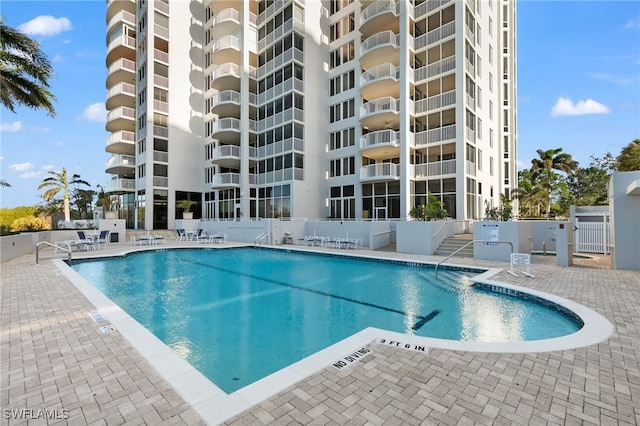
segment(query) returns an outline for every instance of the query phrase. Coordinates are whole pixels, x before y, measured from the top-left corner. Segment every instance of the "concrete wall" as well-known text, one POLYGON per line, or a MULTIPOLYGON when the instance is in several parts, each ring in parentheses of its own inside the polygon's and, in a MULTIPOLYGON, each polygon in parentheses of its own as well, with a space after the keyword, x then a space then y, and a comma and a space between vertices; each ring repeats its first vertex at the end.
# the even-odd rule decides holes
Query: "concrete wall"
POLYGON ((474 259, 505 261, 509 262, 512 251, 518 253, 531 253, 531 248, 529 240, 531 233, 531 224, 527 221, 519 221, 515 222, 509 221, 483 221, 474 223, 473 228, 474 240, 494 240, 500 242, 496 244, 474 243, 474 259))
POLYGON ((611 241, 613 248, 612 259, 613 269, 640 270, 640 171, 615 173, 611 177, 609 195, 610 195, 611 241))
POLYGON ((433 255, 445 238, 462 233, 466 233, 470 231, 472 221, 467 221, 450 220, 448 221, 402 221, 396 222, 396 252, 403 253, 433 255))

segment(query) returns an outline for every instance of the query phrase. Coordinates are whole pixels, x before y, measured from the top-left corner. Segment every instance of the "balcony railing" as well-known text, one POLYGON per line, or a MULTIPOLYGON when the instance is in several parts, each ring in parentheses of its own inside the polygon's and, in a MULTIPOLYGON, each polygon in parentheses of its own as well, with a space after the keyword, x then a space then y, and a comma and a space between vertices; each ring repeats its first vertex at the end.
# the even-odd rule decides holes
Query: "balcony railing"
POLYGON ((304 143, 303 139, 293 138, 288 138, 281 141, 276 142, 257 148, 256 158, 262 158, 293 151, 304 152, 304 143))
POLYGON ((154 35, 156 35, 166 39, 169 39, 169 29, 162 26, 158 24, 154 24, 154 35))
POLYGON ((392 130, 387 129, 369 133, 364 135, 360 139, 360 149, 364 149, 380 145, 386 144, 390 144, 396 146, 399 144, 399 132, 392 130))
POLYGON ((135 109, 127 107, 119 107, 107 113, 107 122, 114 120, 123 118, 124 119, 128 119, 135 120, 135 109))
POLYGON ((154 150, 153 153, 153 159, 154 161, 163 162, 167 162, 169 161, 168 157, 168 152, 154 150))
POLYGON ((134 167, 136 163, 135 156, 119 154, 115 154, 108 159, 106 163, 106 167, 107 169, 119 166, 125 166, 134 167))
POLYGON ((236 50, 240 50, 240 41, 238 37, 231 35, 227 35, 222 37, 214 44, 213 48, 213 52, 223 49, 231 48, 236 50))
POLYGON ((399 105, 399 100, 392 97, 382 97, 366 103, 360 108, 360 117, 363 117, 367 115, 386 111, 389 112, 399 113, 400 106, 399 105))
POLYGON ((111 97, 122 94, 126 95, 135 96, 135 85, 127 83, 119 83, 112 87, 108 90, 107 99, 111 98, 111 97))
POLYGON ((108 67, 107 76, 117 71, 124 70, 135 73, 135 62, 131 60, 124 58, 120 58, 108 67))
POLYGON ((414 18, 418 18, 454 0, 430 0, 422 3, 416 6, 414 12, 414 18))
POLYGON ((454 139, 456 138, 456 124, 445 126, 421 132, 415 134, 415 146, 418 147, 440 142, 442 141, 454 139))
POLYGON ((375 16, 389 11, 393 12, 396 16, 399 14, 398 11, 399 6, 395 1, 391 0, 384 1, 378 1, 372 4, 362 11, 360 18, 360 26, 369 19, 373 18, 375 16))
POLYGON ((105 188, 105 192, 109 193, 110 192, 123 192, 121 191, 131 192, 135 191, 135 179, 118 178, 116 179, 112 179, 106 183, 105 188))
POLYGON ((230 185, 240 185, 240 173, 220 173, 222 174, 217 174, 213 176, 212 182, 211 182, 213 186, 230 185))
MULTIPOLYGON (((226 131, 226 130, 241 131, 241 120, 236 118, 224 118, 217 120, 213 126, 213 132, 226 131)), ((257 127, 257 121, 253 120, 248 120, 249 128, 250 131, 256 131, 257 127)))
POLYGON ((128 47, 132 49, 135 49, 135 38, 127 35, 121 35, 115 39, 110 42, 107 48, 107 52, 109 52, 117 47, 124 46, 128 47))
POLYGON ((399 79, 400 68, 388 63, 386 63, 374 67, 361 74, 360 82, 360 86, 363 86, 374 81, 383 79, 390 78, 397 80, 399 79))
POLYGON ((225 63, 216 67, 213 72, 213 78, 214 80, 220 77, 227 76, 234 76, 240 78, 240 69, 239 65, 232 63, 225 63))
POLYGON ((399 46, 399 35, 397 35, 391 31, 387 30, 380 33, 375 34, 371 36, 361 43, 361 55, 373 49, 383 45, 390 45, 396 48, 400 47, 399 46))
MULTIPOLYGON (((239 104, 241 103, 241 95, 239 92, 232 90, 226 90, 218 92, 213 99, 214 104, 232 103, 239 104)), ((252 106, 256 104, 256 95, 253 93, 249 93, 249 102, 252 106)))
POLYGON ((154 1, 154 3, 155 9, 156 9, 168 15, 169 13, 169 4, 170 3, 159 0, 161 1, 154 1))
POLYGON ((241 147, 234 145, 223 145, 225 146, 220 146, 214 149, 212 153, 212 160, 219 159, 223 157, 240 157, 241 153, 241 147))
POLYGON ((212 21, 212 25, 215 25, 225 21, 231 21, 240 22, 240 12, 237 10, 232 8, 228 8, 222 10, 215 15, 212 21))
POLYGON ((427 65, 417 69, 415 71, 414 81, 417 82, 433 77, 440 74, 454 70, 456 65, 455 62, 455 56, 450 56, 432 64, 427 65))
POLYGON ((153 128, 154 136, 158 136, 168 138, 169 134, 169 130, 168 127, 163 126, 159 125, 154 125, 153 128))
POLYGON ((476 163, 466 160, 465 163, 465 170, 467 174, 472 176, 476 176, 476 163))
POLYGON ((169 88, 169 79, 166 77, 156 74, 154 74, 153 81, 155 86, 161 87, 164 88, 169 88))
POLYGON ((116 24, 127 23, 132 26, 136 26, 136 20, 134 14, 124 10, 121 10, 110 19, 107 25, 107 28, 110 28, 116 24))
POLYGON ((456 98, 456 90, 451 91, 447 92, 416 101, 414 107, 415 114, 419 114, 431 111, 432 110, 444 107, 455 104, 456 98))
POLYGON ((160 112, 167 113, 169 112, 168 103, 162 101, 156 100, 153 101, 153 106, 154 110, 160 112))
POLYGON ((158 49, 154 49, 154 59, 168 64, 169 62, 169 56, 167 52, 162 51, 158 49))
POLYGON ((129 143, 133 144, 135 140, 135 133, 130 131, 125 131, 121 130, 115 132, 108 136, 107 141, 107 146, 116 143, 129 143))
POLYGON ((451 159, 453 160, 449 160, 427 163, 414 165, 413 167, 414 171, 413 176, 415 178, 419 178, 437 176, 441 175, 454 174, 456 173, 456 159, 451 159))
POLYGON ((438 42, 443 39, 447 37, 452 36, 455 32, 455 21, 452 21, 428 32, 427 33, 415 38, 414 49, 417 50, 434 43, 438 42))
POLYGON ((376 178, 389 179, 399 179, 400 173, 400 167, 398 164, 390 163, 379 163, 377 164, 373 164, 361 167, 360 172, 360 179, 372 179, 376 178))

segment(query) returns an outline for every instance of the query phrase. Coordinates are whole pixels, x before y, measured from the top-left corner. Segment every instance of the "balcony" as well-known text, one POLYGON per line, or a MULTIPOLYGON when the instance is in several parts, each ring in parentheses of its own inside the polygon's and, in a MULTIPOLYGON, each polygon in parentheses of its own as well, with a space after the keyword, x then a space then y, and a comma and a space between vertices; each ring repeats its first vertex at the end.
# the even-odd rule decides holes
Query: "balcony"
POLYGON ((434 110, 449 106, 455 104, 456 100, 456 90, 452 90, 447 92, 419 100, 414 102, 414 111, 415 115, 418 115, 430 112, 434 110))
POLYGON ((399 156, 399 151, 400 141, 399 132, 387 129, 369 133, 362 136, 360 140, 360 152, 367 157, 377 160, 381 160, 387 158, 399 156))
POLYGON ((156 74, 154 74, 153 79, 153 84, 158 87, 161 88, 168 89, 169 87, 169 79, 166 77, 156 74))
POLYGON ((154 36, 157 36, 162 38, 166 40, 169 40, 169 29, 158 24, 154 24, 154 36))
POLYGON ((237 37, 232 35, 228 35, 222 37, 216 41, 212 48, 212 61, 216 63, 232 63, 239 64, 241 56, 241 46, 240 39, 237 37))
POLYGON ((133 179, 120 178, 111 179, 111 180, 107 182, 106 181, 105 190, 106 193, 130 193, 135 191, 135 180, 133 179))
POLYGON ((395 66, 399 66, 399 48, 400 44, 398 35, 391 31, 383 31, 372 36, 363 41, 361 45, 361 54, 360 63, 363 69, 370 69, 377 65, 384 63, 390 63, 395 66))
POLYGON ((399 119, 400 107, 399 100, 391 97, 384 97, 365 103, 360 109, 360 122, 362 126, 370 130, 378 130, 395 128, 399 126, 399 119))
POLYGON ((415 38, 414 45, 414 49, 417 51, 431 44, 439 42, 442 40, 455 34, 455 21, 451 21, 443 25, 415 38))
MULTIPOLYGON (((212 129, 212 138, 227 144, 240 144, 240 134, 243 129, 241 120, 236 118, 223 118, 216 121, 212 129)), ((255 132, 258 124, 253 120, 248 120, 248 130, 251 132, 255 132)), ((255 139, 255 134, 253 136, 255 139)))
POLYGON ((222 117, 240 117, 240 112, 241 96, 240 92, 231 90, 225 90, 217 93, 212 99, 213 103, 211 110, 211 112, 222 117))
POLYGON ((135 68, 135 62, 132 60, 121 58, 109 65, 107 72, 106 88, 109 88, 119 82, 125 82, 135 84, 136 73, 135 68))
POLYGON ((228 187, 236 187, 240 186, 240 173, 221 173, 213 176, 211 184, 213 189, 218 189, 228 187))
POLYGON ((105 172, 109 174, 116 174, 120 175, 133 174, 135 171, 135 156, 119 154, 115 154, 108 159, 106 163, 105 172))
POLYGON ((453 71, 456 65, 455 56, 450 56, 434 63, 419 68, 414 71, 414 81, 417 83, 429 79, 438 75, 453 71))
POLYGON ((376 2, 365 8, 360 16, 360 26, 359 30, 363 37, 367 37, 382 30, 389 30, 397 34, 399 30, 399 4, 392 0, 376 2))
POLYGON ((115 109, 108 112, 107 117, 106 130, 110 132, 115 132, 121 130, 129 131, 131 132, 135 131, 135 109, 127 107, 118 107, 115 109))
POLYGON ((400 176, 400 165, 392 163, 380 163, 376 164, 373 164, 361 167, 360 170, 360 180, 365 181, 398 180, 400 176))
POLYGON ((127 11, 130 13, 135 14, 137 7, 136 0, 107 0, 106 22, 110 22, 115 15, 122 11, 127 11))
POLYGON ((429 0, 431 1, 426 1, 414 7, 414 16, 416 19, 432 11, 445 5, 450 2, 455 0, 429 0))
POLYGON ((169 63, 169 54, 166 52, 159 49, 154 49, 153 55, 154 59, 155 60, 163 63, 168 65, 169 63))
POLYGON ((135 61, 136 49, 135 38, 127 35, 120 35, 114 39, 108 44, 106 62, 107 66, 109 66, 118 59, 123 58, 135 61))
POLYGON ((119 83, 109 88, 106 100, 106 110, 112 110, 119 106, 123 106, 135 108, 135 85, 127 83, 119 83))
POLYGON ((119 154, 133 154, 135 151, 135 133, 128 131, 117 131, 108 136, 106 146, 106 151, 110 153, 119 154))
POLYGON ((433 162, 413 165, 413 171, 412 178, 419 179, 426 178, 444 175, 455 174, 456 172, 456 159, 451 160, 433 162))
POLYGON ((226 34, 233 34, 240 28, 241 22, 240 12, 233 8, 226 8, 217 13, 210 22, 211 22, 211 33, 213 39, 217 39, 226 34))
POLYGON ((415 147, 417 148, 445 141, 455 140, 456 136, 456 125, 454 124, 436 128, 417 133, 415 134, 414 143, 415 147))
POLYGON ((224 63, 215 68, 212 74, 212 88, 222 91, 225 90, 232 90, 238 92, 240 91, 240 83, 241 73, 239 65, 232 63, 224 63))
POLYGON ((360 80, 360 92, 363 98, 368 99, 374 99, 384 97, 399 97, 399 67, 386 63, 372 68, 362 73, 360 80))
POLYGON ((121 10, 110 18, 107 24, 107 32, 109 32, 113 26, 125 24, 129 25, 131 27, 136 28, 136 22, 135 13, 130 12, 125 10, 121 10))

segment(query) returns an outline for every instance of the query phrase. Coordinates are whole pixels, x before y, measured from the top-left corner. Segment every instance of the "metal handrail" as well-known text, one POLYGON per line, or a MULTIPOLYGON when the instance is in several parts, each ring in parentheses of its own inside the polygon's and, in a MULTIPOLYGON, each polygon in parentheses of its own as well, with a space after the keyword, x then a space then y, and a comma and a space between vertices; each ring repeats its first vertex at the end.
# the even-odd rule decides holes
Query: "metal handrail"
POLYGON ((461 251, 469 245, 475 243, 486 243, 505 244, 509 244, 511 248, 511 253, 513 253, 513 244, 509 241, 502 241, 482 240, 472 240, 465 244, 457 250, 450 254, 437 264, 435 268, 436 275, 436 279, 438 274, 438 267, 447 260, 452 257, 456 254, 461 251))
POLYGON ((255 238, 254 242, 254 246, 258 247, 262 247, 261 246, 260 240, 261 241, 269 237, 270 233, 266 232, 263 232, 255 238))
POLYGON ((39 249, 41 245, 48 245, 57 249, 60 249, 68 254, 68 260, 71 261, 72 259, 72 251, 69 249, 63 247, 56 244, 53 244, 46 241, 42 241, 36 244, 36 264, 40 263, 39 262, 39 249))

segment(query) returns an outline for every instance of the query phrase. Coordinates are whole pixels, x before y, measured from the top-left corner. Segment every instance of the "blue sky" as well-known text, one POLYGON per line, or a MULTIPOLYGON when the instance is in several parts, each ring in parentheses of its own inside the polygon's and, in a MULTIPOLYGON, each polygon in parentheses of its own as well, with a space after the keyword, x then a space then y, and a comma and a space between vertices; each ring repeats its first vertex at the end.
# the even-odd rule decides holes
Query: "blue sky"
MULTIPOLYGON (((602 157, 609 150, 615 157, 625 145, 640 137, 640 1, 544 1, 520 0, 518 5, 518 131, 520 168, 528 167, 537 150, 562 147, 584 166, 588 166, 592 156, 602 157)), ((104 150, 107 134, 104 128, 106 113, 105 108, 105 1, 47 1, 1 0, 0 11, 7 25, 21 29, 39 42, 54 66, 55 77, 51 82, 51 90, 57 97, 55 118, 49 118, 45 113, 20 107, 15 115, 0 106, 0 154, 1 178, 13 186, 0 189, 0 207, 42 204, 42 192, 36 189, 49 170, 59 171, 64 166, 70 174, 78 174, 93 185, 104 184, 109 177, 103 172, 108 155, 104 150)))

